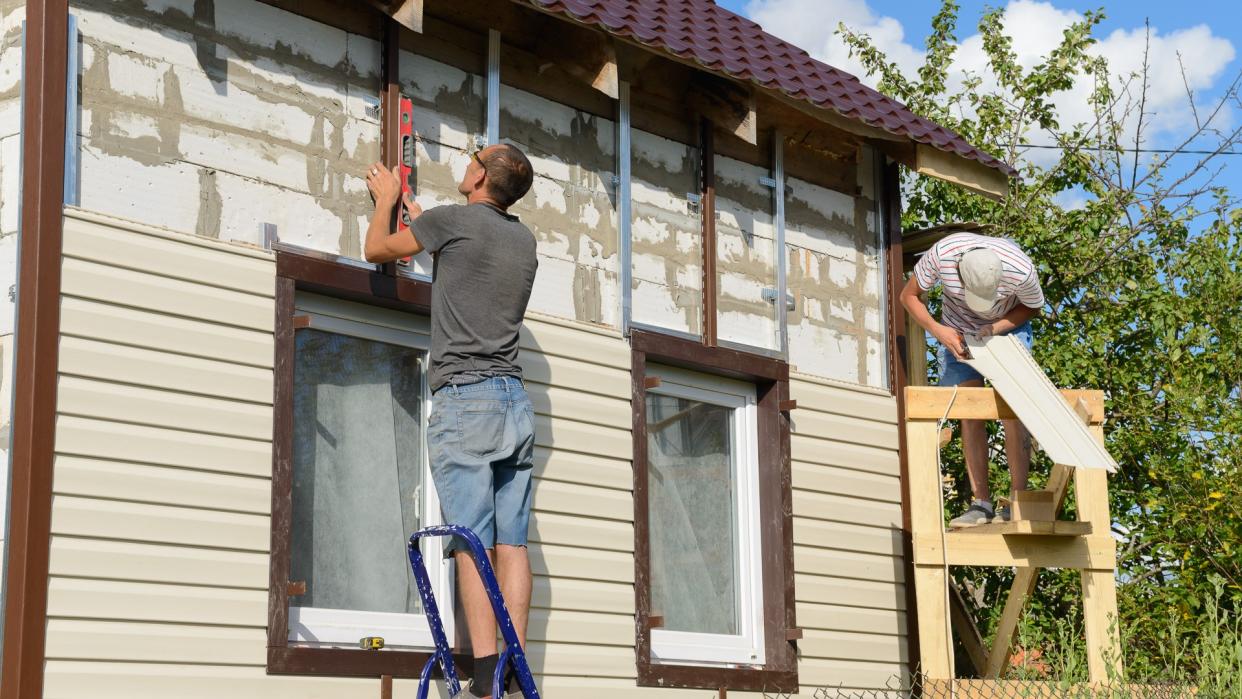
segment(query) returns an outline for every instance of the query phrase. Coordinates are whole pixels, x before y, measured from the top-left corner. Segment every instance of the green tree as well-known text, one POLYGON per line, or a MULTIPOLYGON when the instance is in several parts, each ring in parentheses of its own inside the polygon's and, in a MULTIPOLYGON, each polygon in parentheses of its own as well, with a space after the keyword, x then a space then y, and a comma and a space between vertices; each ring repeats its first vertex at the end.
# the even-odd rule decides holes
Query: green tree
MULTIPOLYGON (((1167 661, 1171 617, 1180 636, 1195 638, 1217 579, 1224 586, 1220 609, 1236 615, 1242 607, 1242 495, 1238 470, 1242 459, 1242 215, 1232 194, 1216 186, 1220 155, 1239 142, 1240 130, 1226 127, 1228 109, 1239 104, 1237 80, 1205 111, 1187 88, 1194 121, 1177 151, 1152 158, 1141 153, 1153 115, 1147 110, 1148 71, 1116 76, 1091 49, 1102 12, 1090 12, 1064 32, 1059 45, 1031 68, 1021 66, 1004 31, 1002 10, 989 10, 978 20, 990 80, 971 74, 953 79, 958 5, 946 0, 932 22, 925 61, 915 78, 906 76, 867 37, 842 26, 838 31, 884 92, 1020 168, 1004 200, 996 203, 938 180, 905 174, 903 225, 909 229, 957 221, 994 223, 994 234, 1015 238, 1038 264, 1048 304, 1036 324, 1035 357, 1059 386, 1100 388, 1106 393, 1108 447, 1122 467, 1110 480, 1113 529, 1119 540, 1119 598, 1129 666, 1141 673, 1167 661), (1093 121, 1065 124, 1056 101, 1076 83, 1089 86, 1093 121), (1072 209, 1059 204, 1068 194, 1086 200, 1072 209), (1034 151, 1023 144, 1055 143, 1057 151, 1034 151), (1208 155, 1194 156, 1183 151, 1206 149, 1208 155)), ((1055 620, 1070 618, 1080 601, 1075 574, 1044 572, 1027 621, 1053 635, 1055 620)), ((1010 572, 969 568, 958 575, 996 616, 1011 576, 1010 572)), ((1005 482, 1004 455, 993 444, 993 482, 1005 482)), ((964 474, 959 455, 946 452, 949 471, 964 474)))

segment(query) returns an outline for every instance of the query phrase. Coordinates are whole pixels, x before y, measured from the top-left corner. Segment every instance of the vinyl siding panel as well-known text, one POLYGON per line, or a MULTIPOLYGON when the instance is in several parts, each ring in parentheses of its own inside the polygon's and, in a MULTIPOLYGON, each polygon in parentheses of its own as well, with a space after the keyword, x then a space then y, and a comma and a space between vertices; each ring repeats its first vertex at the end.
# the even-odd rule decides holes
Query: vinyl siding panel
MULTIPOLYGON (((265 675, 271 458, 274 259, 266 253, 71 210, 67 214, 46 675, 47 697, 373 697, 375 681, 265 675)), ((545 697, 707 697, 704 692, 634 687, 634 549, 629 348, 618 334, 532 314, 521 337, 523 366, 537 415, 536 482, 530 538, 534 580, 529 655, 545 697)), ((798 401, 792 437, 796 598, 804 695, 824 686, 880 687, 902 670, 906 643, 904 567, 899 555, 900 500, 894 401, 873 391, 795 375, 790 396, 798 401)), ((298 305, 324 319, 324 326, 358 319, 404 332, 427 332, 426 322, 374 307, 303 295, 298 305)), ((397 692, 413 694, 414 682, 397 682, 397 692)))
POLYGON ((805 634, 798 644, 800 655, 800 680, 804 695, 819 688, 890 688, 904 674, 908 646, 905 607, 905 565, 901 555, 901 513, 896 399, 871 389, 795 374, 791 379, 791 395, 799 404, 791 416, 791 463, 793 492, 796 619, 805 634))

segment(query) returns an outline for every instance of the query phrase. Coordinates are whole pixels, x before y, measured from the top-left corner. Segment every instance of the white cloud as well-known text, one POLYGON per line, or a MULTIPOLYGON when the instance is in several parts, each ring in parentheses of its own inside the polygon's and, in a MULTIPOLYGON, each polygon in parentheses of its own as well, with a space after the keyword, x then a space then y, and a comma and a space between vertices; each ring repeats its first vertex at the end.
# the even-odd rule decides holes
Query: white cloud
MULTIPOLYGON (((857 32, 869 34, 877 46, 910 77, 915 77, 924 53, 906 40, 904 29, 895 18, 877 15, 865 0, 750 0, 746 13, 770 32, 807 49, 815 57, 854 74, 867 83, 874 85, 874 76, 864 75, 860 64, 849 57, 845 45, 835 32, 838 20, 857 32)), ((1213 34, 1209 27, 1202 24, 1165 33, 1152 26, 1148 56, 1149 76, 1147 111, 1153 115, 1144 135, 1148 141, 1161 135, 1185 133, 1192 122, 1181 73, 1185 66, 1186 81, 1195 92, 1213 87, 1236 55, 1232 42, 1213 34)), ((1060 42, 1065 29, 1084 17, 1076 11, 1057 8, 1050 2, 1031 0, 1011 0, 1006 7, 1004 24, 1019 62, 1025 69, 1034 66, 1060 42)), ((1118 29, 1101 38, 1091 51, 1108 59, 1113 75, 1120 76, 1141 70, 1147 29, 1141 27, 1118 29)), ((983 78, 985 91, 993 84, 980 34, 974 33, 960 40, 950 81, 959 84, 969 71, 983 78)), ((1088 99, 1091 87, 1085 79, 1057 99, 1063 126, 1095 120, 1088 99)), ((962 17, 958 30, 971 26, 976 17, 962 17)))

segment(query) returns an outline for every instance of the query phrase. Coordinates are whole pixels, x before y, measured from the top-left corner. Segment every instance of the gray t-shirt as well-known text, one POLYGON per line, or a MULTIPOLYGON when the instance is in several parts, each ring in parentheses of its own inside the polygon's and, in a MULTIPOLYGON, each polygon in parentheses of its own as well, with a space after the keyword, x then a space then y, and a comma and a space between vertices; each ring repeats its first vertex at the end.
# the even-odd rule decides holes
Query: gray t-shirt
POLYGON ((517 364, 519 331, 530 296, 538 263, 534 235, 518 218, 486 203, 434 207, 422 213, 411 225, 412 233, 425 250, 434 255, 431 321, 430 385, 434 391, 449 383, 469 383, 493 376, 522 376, 521 368, 517 364))

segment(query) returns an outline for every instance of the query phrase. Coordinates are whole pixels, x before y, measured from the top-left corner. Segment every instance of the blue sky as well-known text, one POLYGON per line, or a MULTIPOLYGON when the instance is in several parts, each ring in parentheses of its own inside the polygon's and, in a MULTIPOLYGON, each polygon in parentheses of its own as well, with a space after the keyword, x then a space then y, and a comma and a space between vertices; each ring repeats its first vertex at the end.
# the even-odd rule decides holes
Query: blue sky
MULTIPOLYGON (((1062 27, 1089 9, 1104 9, 1106 18, 1095 34, 1101 41, 1099 49, 1117 70, 1137 69, 1141 62, 1145 20, 1151 21, 1152 84, 1149 101, 1155 124, 1147 131, 1145 147, 1167 147, 1182 140, 1192 122, 1177 57, 1181 55, 1200 110, 1221 95, 1242 68, 1242 5, 1235 0, 1196 0, 1172 2, 1109 0, 1105 3, 1070 0, 962 0, 957 35, 963 46, 959 51, 964 69, 976 68, 982 59, 972 38, 978 18, 987 5, 1005 7, 1019 31, 1011 31, 1019 55, 1034 58, 1057 41, 1062 27)), ((838 21, 870 35, 910 74, 918 64, 931 17, 941 5, 937 0, 717 0, 718 4, 759 21, 766 29, 804 48, 818 58, 856 74, 861 70, 849 59, 834 32, 838 21)), ((1226 170, 1218 182, 1242 195, 1242 155, 1225 157, 1226 170)), ((1085 121, 1088 109, 1082 96, 1073 93, 1058 102, 1071 117, 1080 110, 1085 121)), ((1224 127, 1242 121, 1231 109, 1225 113, 1224 127)), ((1191 164, 1193 160, 1183 155, 1179 160, 1191 164)))

